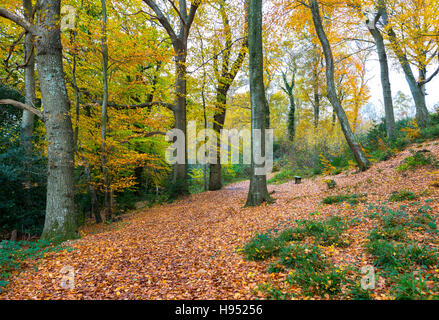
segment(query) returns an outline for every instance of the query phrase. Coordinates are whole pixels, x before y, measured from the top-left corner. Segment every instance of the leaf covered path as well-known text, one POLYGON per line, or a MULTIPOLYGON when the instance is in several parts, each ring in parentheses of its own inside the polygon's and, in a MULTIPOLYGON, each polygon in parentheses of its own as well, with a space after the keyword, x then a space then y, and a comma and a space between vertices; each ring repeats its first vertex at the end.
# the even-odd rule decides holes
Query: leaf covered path
MULTIPOLYGON (((406 151, 394 158, 376 165, 367 172, 347 175, 343 174, 334 177, 338 185, 337 189, 328 191, 323 178, 308 180, 299 185, 291 183, 269 187, 269 191, 274 191, 275 203, 255 208, 243 208, 247 193, 248 181, 235 184, 220 191, 192 195, 182 200, 133 213, 124 217, 122 221, 105 226, 92 227, 85 230, 82 239, 70 242, 66 245, 74 250, 46 254, 45 258, 29 262, 29 266, 21 273, 15 275, 6 291, 0 295, 1 299, 247 299, 262 298, 254 290, 260 283, 282 280, 283 274, 268 274, 267 269, 268 262, 258 263, 245 260, 239 249, 256 233, 294 223, 296 219, 324 218, 333 215, 358 216, 363 210, 363 203, 354 208, 343 204, 327 206, 321 204, 322 197, 343 193, 368 193, 368 202, 385 200, 392 191, 404 189, 420 193, 426 189, 430 190, 429 198, 438 199, 439 189, 428 186, 433 179, 430 168, 421 168, 403 175, 394 170, 410 152, 406 151), (75 290, 61 289, 62 268, 71 267, 75 270, 75 290), (315 211, 319 212, 318 217, 310 216, 315 211)), ((358 263, 371 262, 370 257, 364 251, 364 242, 373 223, 366 221, 360 227, 347 231, 352 244, 347 248, 337 249, 330 256, 334 264, 358 263)), ((434 143, 426 143, 421 147, 429 149, 437 156, 439 149, 434 143)), ((436 220, 438 209, 436 201, 432 204, 436 220)))

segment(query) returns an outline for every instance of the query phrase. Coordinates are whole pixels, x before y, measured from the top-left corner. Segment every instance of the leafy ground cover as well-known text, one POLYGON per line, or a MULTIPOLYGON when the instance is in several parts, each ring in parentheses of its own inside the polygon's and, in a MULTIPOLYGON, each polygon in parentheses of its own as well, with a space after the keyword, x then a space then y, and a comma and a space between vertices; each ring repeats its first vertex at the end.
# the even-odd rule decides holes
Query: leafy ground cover
MULTIPOLYGON (((71 250, 49 250, 29 261, 19 270, 9 272, 8 284, 0 294, 1 299, 282 299, 436 299, 439 293, 439 273, 438 262, 439 238, 437 233, 439 188, 431 184, 438 178, 429 166, 418 166, 412 170, 396 170, 411 153, 404 151, 362 173, 349 172, 337 175, 335 189, 328 189, 323 178, 306 179, 298 186, 293 182, 270 186, 275 202, 256 208, 243 208, 249 182, 233 184, 221 191, 196 194, 174 202, 136 211, 109 225, 89 226, 81 230, 81 239, 65 243, 71 250), (376 274, 376 289, 363 290, 360 285, 362 275, 361 270, 364 266, 374 266, 376 274), (65 266, 74 270, 74 289, 64 289, 61 285, 65 266), (406 197, 393 201, 388 198, 402 191, 415 193, 416 198, 406 197), (348 195, 343 201, 331 201, 325 205, 324 198, 348 195)), ((425 143, 419 146, 420 150, 429 149, 434 156, 439 155, 439 147, 433 143, 425 143)))

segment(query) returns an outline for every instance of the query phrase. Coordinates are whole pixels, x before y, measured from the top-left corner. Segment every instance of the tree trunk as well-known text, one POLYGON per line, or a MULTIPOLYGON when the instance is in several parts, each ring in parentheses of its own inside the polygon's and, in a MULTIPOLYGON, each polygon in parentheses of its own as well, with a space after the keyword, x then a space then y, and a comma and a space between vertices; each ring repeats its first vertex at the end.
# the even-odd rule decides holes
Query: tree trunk
POLYGON ((74 144, 69 102, 65 84, 62 56, 62 49, 59 26, 60 10, 60 0, 47 0, 40 2, 38 37, 36 44, 37 52, 36 56, 44 112, 48 145, 48 173, 46 218, 42 238, 47 239, 56 238, 60 240, 70 239, 76 237, 76 227, 74 201, 74 144))
POLYGON ((263 78, 263 56, 262 33, 262 0, 249 0, 248 22, 249 30, 249 54, 251 107, 252 113, 251 119, 252 131, 252 140, 251 144, 252 152, 250 188, 248 194, 246 206, 256 206, 261 204, 266 201, 271 201, 267 188, 266 175, 256 175, 256 169, 260 169, 264 170, 264 164, 260 165, 255 163, 255 153, 260 146, 261 155, 265 156, 265 143, 266 115, 267 103, 263 78), (254 130, 261 130, 260 141, 254 137, 254 130))
MULTIPOLYGON (((35 100, 35 62, 33 46, 33 36, 29 31, 25 37, 24 43, 25 63, 24 73, 25 81, 25 105, 34 106, 35 100)), ((21 126, 21 143, 28 154, 32 154, 32 138, 34 126, 34 114, 24 109, 21 126)), ((31 0, 23 0, 24 15, 27 20, 31 19, 33 8, 31 0)))
POLYGON ((314 114, 314 127, 318 129, 320 114, 320 102, 319 85, 319 81, 317 69, 318 67, 318 60, 317 60, 313 73, 313 92, 314 100, 313 104, 314 114))
MULTIPOLYGON (((429 115, 428 110, 426 106, 426 100, 425 93, 422 86, 419 86, 417 81, 414 75, 408 59, 406 54, 403 52, 398 43, 397 37, 393 29, 394 28, 389 27, 387 33, 390 40, 390 44, 398 59, 402 68, 416 106, 416 115, 417 123, 419 127, 424 128, 428 126, 429 122, 429 115)), ((382 8, 384 26, 388 27, 388 17, 387 12, 385 7, 382 8)))
POLYGON ((291 82, 291 84, 288 82, 286 73, 282 72, 282 76, 284 84, 283 90, 287 95, 289 99, 289 104, 290 106, 288 116, 288 134, 291 141, 295 140, 294 139, 296 128, 295 124, 296 120, 296 115, 295 117, 296 111, 296 106, 294 94, 293 89, 294 91, 295 83, 295 71, 294 71, 291 82))
POLYGON ((104 197, 105 219, 110 221, 112 217, 111 196, 111 189, 107 164, 107 150, 106 145, 107 127, 107 123, 108 115, 107 117, 108 97, 108 55, 107 32, 107 15, 106 0, 101 0, 103 21, 102 22, 102 70, 103 92, 102 110, 101 125, 101 136, 102 140, 101 149, 102 154, 101 157, 101 163, 104 181, 104 197))
POLYGON ((369 31, 375 40, 380 66, 380 71, 381 81, 383 93, 383 97, 385 109, 386 128, 387 138, 389 142, 395 139, 396 132, 393 102, 391 87, 389 73, 389 69, 387 56, 383 37, 380 32, 377 28, 375 23, 369 24, 367 24, 369 31))
POLYGON ((186 77, 187 69, 186 65, 187 49, 187 42, 182 42, 176 52, 179 52, 176 57, 176 77, 175 84, 176 88, 175 107, 174 113, 175 123, 174 128, 183 131, 185 138, 185 163, 183 164, 175 163, 173 170, 173 182, 180 186, 179 194, 184 194, 188 193, 187 174, 187 164, 188 160, 187 147, 187 130, 186 115, 187 81, 186 77))
MULTIPOLYGON (((220 133, 224 126, 226 115, 227 94, 228 90, 228 86, 224 86, 217 88, 216 99, 216 106, 217 110, 214 115, 214 119, 213 128, 216 133, 217 137, 217 146, 221 146, 221 140, 220 133)), ((221 155, 218 151, 216 155, 217 159, 216 164, 209 164, 210 169, 209 184, 209 190, 212 191, 220 190, 222 188, 221 159, 221 155)))
POLYGON ((337 94, 334 76, 334 62, 331 47, 323 27, 317 0, 309 0, 314 24, 317 34, 323 48, 326 64, 326 73, 328 97, 336 113, 341 125, 344 134, 348 144, 352 151, 355 159, 361 171, 363 171, 368 169, 370 165, 369 161, 365 156, 350 127, 348 119, 337 94))

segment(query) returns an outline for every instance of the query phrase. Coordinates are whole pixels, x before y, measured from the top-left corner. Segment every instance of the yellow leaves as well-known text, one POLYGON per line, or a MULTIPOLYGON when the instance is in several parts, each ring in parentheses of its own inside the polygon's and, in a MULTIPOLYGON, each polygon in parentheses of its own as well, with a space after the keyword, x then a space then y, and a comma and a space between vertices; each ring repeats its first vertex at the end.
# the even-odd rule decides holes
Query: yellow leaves
POLYGON ((323 167, 323 169, 322 174, 326 176, 331 175, 333 174, 336 168, 331 164, 329 160, 327 160, 323 154, 320 154, 319 156, 321 163, 323 167))
POLYGON ((421 137, 421 132, 416 120, 417 119, 414 119, 409 122, 409 126, 402 128, 401 131, 406 133, 408 139, 413 140, 417 139, 417 138, 421 137))

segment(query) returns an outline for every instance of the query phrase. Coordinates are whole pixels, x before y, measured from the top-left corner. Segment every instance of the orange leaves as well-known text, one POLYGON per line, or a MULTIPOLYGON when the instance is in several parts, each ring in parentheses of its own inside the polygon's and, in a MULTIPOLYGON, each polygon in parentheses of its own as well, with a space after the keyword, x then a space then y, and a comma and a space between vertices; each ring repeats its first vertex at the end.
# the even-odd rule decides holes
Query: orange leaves
MULTIPOLYGON (((76 250, 70 251, 51 252, 38 262, 38 272, 31 268, 14 278, 8 290, 0 295, 2 299, 218 299, 262 299, 266 297, 258 288, 265 286, 279 287, 292 293, 299 299, 319 299, 328 297, 306 297, 298 286, 292 285, 285 287, 284 281, 288 275, 288 271, 274 275, 266 273, 269 261, 261 263, 246 261, 238 249, 257 233, 276 228, 288 221, 293 224, 296 219, 310 219, 310 212, 318 210, 320 214, 316 219, 324 219, 335 214, 351 218, 360 217, 361 223, 347 229, 346 234, 352 244, 346 248, 327 246, 320 247, 332 264, 342 267, 355 264, 359 266, 371 264, 370 257, 365 250, 368 234, 377 225, 362 215, 368 206, 360 204, 354 209, 343 205, 321 206, 321 199, 331 193, 324 188, 323 177, 312 180, 306 180, 301 186, 290 183, 273 187, 277 200, 274 204, 255 208, 242 208, 249 182, 232 185, 221 191, 194 195, 171 204, 167 204, 127 216, 121 221, 110 225, 88 226, 83 230, 83 238, 65 245, 76 250), (65 265, 75 269, 75 289, 67 290, 60 287, 61 276, 60 272, 65 265)), ((353 175, 338 175, 337 185, 351 192, 368 192, 368 202, 383 202, 397 185, 403 184, 411 190, 422 190, 430 184, 424 171, 415 172, 404 178, 398 177, 396 181, 390 177, 396 165, 405 157, 401 154, 367 171, 353 175), (389 171, 382 175, 377 175, 377 169, 389 171)), ((380 282, 374 294, 375 299, 392 299, 386 284, 380 282)), ((439 146, 424 146, 439 155, 439 146)), ((437 198, 439 190, 433 189, 429 198, 437 198)), ((439 270, 435 265, 429 272, 438 276, 439 270)), ((438 218, 436 209, 433 214, 438 218)))

